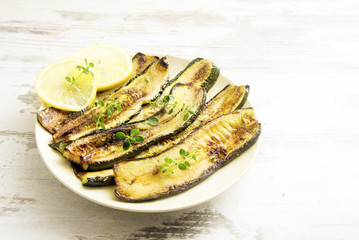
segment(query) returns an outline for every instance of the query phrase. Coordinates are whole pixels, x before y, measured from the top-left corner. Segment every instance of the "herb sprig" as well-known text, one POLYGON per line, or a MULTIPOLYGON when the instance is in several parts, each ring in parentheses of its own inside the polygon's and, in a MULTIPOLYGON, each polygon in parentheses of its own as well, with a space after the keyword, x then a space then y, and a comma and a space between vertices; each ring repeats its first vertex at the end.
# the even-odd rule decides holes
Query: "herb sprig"
MULTIPOLYGON (((167 112, 167 108, 168 106, 172 107, 168 110, 168 114, 172 114, 174 109, 177 107, 177 102, 174 97, 173 95, 167 95, 162 98, 157 98, 156 100, 148 102, 150 103, 151 109, 155 109, 159 106, 163 106, 163 107, 167 112)), ((158 117, 152 116, 147 120, 147 123, 153 126, 154 126, 158 125, 159 121, 158 117)))
POLYGON ((123 143, 123 148, 124 150, 128 150, 131 146, 131 142, 132 144, 137 143, 141 143, 144 141, 144 137, 139 135, 140 130, 136 128, 137 129, 132 129, 130 132, 130 136, 125 134, 124 132, 117 132, 115 135, 116 139, 121 140, 125 139, 125 141, 123 143))
POLYGON ((197 160, 197 159, 196 155, 182 148, 179 150, 179 153, 183 160, 180 162, 178 162, 168 157, 167 156, 164 160, 165 162, 166 163, 159 165, 159 167, 162 171, 164 173, 167 171, 173 174, 173 166, 177 165, 177 167, 181 170, 185 170, 192 165, 190 164, 189 160, 191 159, 195 161, 197 160))
POLYGON ((182 111, 185 111, 186 113, 184 116, 183 120, 186 121, 189 119, 190 115, 193 115, 194 113, 192 109, 194 106, 194 105, 191 107, 187 106, 183 103, 182 107, 182 111))
POLYGON ((122 103, 113 99, 108 99, 106 103, 106 105, 102 100, 98 100, 97 103, 99 105, 104 108, 100 113, 99 115, 94 114, 94 116, 93 117, 96 124, 96 128, 100 128, 99 127, 104 130, 106 130, 106 127, 104 123, 105 119, 106 118, 111 117, 116 110, 119 111, 123 110, 122 109, 120 104, 122 103))
POLYGON ((154 126, 158 125, 159 121, 157 117, 151 116, 147 121, 147 123, 153 126, 154 126))
POLYGON ((150 104, 152 109, 156 109, 158 106, 162 105, 165 109, 169 106, 171 106, 171 108, 168 112, 168 114, 171 114, 176 106, 177 106, 177 102, 174 97, 173 95, 167 95, 162 98, 157 98, 156 100, 152 101, 150 101, 150 104))
POLYGON ((72 76, 73 77, 66 76, 65 79, 68 83, 69 85, 67 89, 68 91, 74 84, 80 91, 81 89, 79 85, 78 86, 77 80, 84 74, 92 74, 90 75, 94 76, 92 69, 94 67, 94 63, 90 62, 89 63, 85 57, 84 61, 85 63, 85 67, 80 65, 77 65, 76 68, 81 72, 76 78, 72 76))
MULTIPOLYGON (((167 111, 168 114, 172 114, 178 103, 172 95, 167 95, 162 98, 158 98, 154 101, 151 101, 150 104, 152 109, 156 109, 158 106, 162 105, 166 110, 168 106, 172 107, 167 111)), ((191 107, 188 106, 183 103, 182 106, 182 111, 184 111, 186 112, 183 118, 184 121, 187 121, 190 117, 192 115, 195 113, 192 109, 193 109, 194 105, 191 107)), ((153 126, 154 126, 158 125, 159 121, 157 117, 153 116, 148 119, 147 123, 153 126)))

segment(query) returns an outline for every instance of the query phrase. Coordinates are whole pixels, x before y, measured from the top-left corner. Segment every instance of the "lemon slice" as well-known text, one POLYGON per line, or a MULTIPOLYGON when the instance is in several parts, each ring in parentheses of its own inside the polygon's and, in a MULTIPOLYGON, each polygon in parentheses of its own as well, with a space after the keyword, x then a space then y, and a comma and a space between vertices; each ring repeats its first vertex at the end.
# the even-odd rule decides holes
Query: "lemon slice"
POLYGON ((130 77, 132 73, 133 69, 131 58, 128 54, 116 45, 97 44, 82 49, 73 55, 73 56, 82 59, 86 59, 94 63, 95 67, 94 68, 98 75, 98 83, 97 87, 98 91, 101 91, 109 89, 120 86, 126 82, 130 77))
POLYGON ((71 111, 79 111, 92 103, 95 99, 97 88, 97 76, 94 71, 94 76, 90 73, 85 73, 76 66, 81 66, 86 67, 86 64, 83 60, 75 58, 65 58, 56 61, 50 64, 41 71, 36 78, 35 84, 37 93, 40 98, 46 104, 62 110, 71 111), (73 78, 76 81, 68 81, 73 78))

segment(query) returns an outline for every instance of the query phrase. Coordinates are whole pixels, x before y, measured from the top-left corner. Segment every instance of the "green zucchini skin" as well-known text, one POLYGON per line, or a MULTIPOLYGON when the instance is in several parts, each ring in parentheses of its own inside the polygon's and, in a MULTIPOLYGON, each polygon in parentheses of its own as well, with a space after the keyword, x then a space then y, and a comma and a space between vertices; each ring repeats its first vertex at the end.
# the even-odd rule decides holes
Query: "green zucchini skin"
MULTIPOLYGON (((232 112, 237 109, 241 108, 245 103, 247 99, 249 92, 249 85, 239 86, 227 85, 210 100, 206 104, 204 108, 193 123, 184 130, 172 137, 160 141, 141 152, 137 155, 132 158, 134 159, 143 158, 152 156, 156 155, 177 144, 186 137, 197 128, 203 124, 223 114, 226 114, 232 112)), ((91 185, 95 186, 100 185, 104 185, 102 177, 102 171, 98 171, 98 178, 91 178, 92 181, 87 182, 87 185, 91 185)), ((114 182, 109 182, 109 184, 114 184, 114 182)), ((92 172, 93 175, 97 172, 92 172)))
POLYGON ((198 63, 202 61, 207 61, 211 63, 212 64, 209 76, 202 82, 200 82, 200 86, 206 88, 204 89, 208 92, 210 89, 216 82, 218 78, 220 73, 220 69, 213 63, 203 58, 199 57, 197 57, 188 63, 188 64, 182 71, 177 74, 175 78, 174 78, 170 81, 168 83, 169 86, 176 84, 174 83, 180 82, 186 84, 187 84, 186 79, 181 80, 179 81, 179 80, 183 74, 184 73, 192 67, 198 63))
MULTIPOLYGON (((169 73, 169 67, 165 57, 156 61, 146 68, 145 71, 134 79, 132 79, 128 85, 117 90, 107 98, 104 101, 105 105, 110 101, 109 99, 122 102, 120 104, 122 111, 114 111, 111 117, 105 117, 104 124, 107 129, 117 126, 126 122, 141 109, 142 105, 149 101, 157 98, 163 90, 163 88, 168 81, 169 73), (147 82, 146 78, 150 78, 151 82, 147 82)), ((96 132, 97 130, 96 124, 94 120, 94 115, 100 116, 105 109, 106 108, 95 103, 95 106, 88 110, 82 115, 66 124, 53 135, 53 143, 64 141, 69 142, 90 134, 96 132)))
MULTIPOLYGON (((45 130, 52 134, 56 133, 58 130, 70 121, 84 114, 86 110, 92 106, 79 112, 64 111, 51 107, 40 110, 37 115, 37 120, 45 130)), ((139 52, 132 59, 133 68, 134 70, 130 78, 132 79, 138 76, 151 64, 155 61, 160 57, 147 55, 139 52)), ((96 96, 96 100, 102 100, 120 88, 113 89, 101 92, 98 92, 96 96)), ((129 84, 127 82, 124 86, 129 84)))
POLYGON ((72 164, 73 169, 74 173, 80 180, 82 184, 83 185, 89 187, 98 187, 111 185, 115 184, 113 171, 112 169, 108 169, 100 171, 94 172, 86 172, 82 170, 81 166, 80 166, 76 164, 72 164))
POLYGON ((156 126, 149 126, 147 120, 126 124, 106 131, 98 134, 91 135, 87 137, 76 140, 66 147, 64 153, 65 158, 82 166, 84 170, 94 171, 113 167, 113 164, 122 160, 130 158, 136 155, 148 147, 164 139, 175 135, 189 126, 194 121, 205 105, 206 93, 205 89, 178 83, 173 88, 170 94, 174 96, 177 101, 179 106, 182 106, 182 101, 187 106, 194 103, 193 114, 186 120, 184 120, 185 111, 178 106, 172 114, 168 114, 163 108, 153 116, 157 117, 160 123, 156 126), (116 140, 115 135, 116 132, 123 132, 128 135, 130 131, 135 128, 140 129, 140 135, 144 137, 145 141, 132 146, 129 150, 123 150, 122 145, 124 140, 116 140))
POLYGON ((63 153, 65 149, 70 143, 62 141, 61 142, 55 143, 50 143, 49 146, 55 150, 61 153, 61 154, 63 153))
POLYGON ((245 85, 245 92, 242 99, 238 105, 236 109, 237 111, 237 109, 241 109, 247 101, 250 90, 250 86, 249 85, 245 85))
POLYGON ((157 199, 182 192, 194 186, 208 177, 221 167, 227 164, 254 144, 257 140, 261 131, 261 125, 255 118, 253 109, 240 109, 228 114, 223 115, 203 125, 192 133, 180 143, 156 156, 132 161, 125 161, 115 164, 114 168, 116 187, 115 196, 124 201, 137 202, 157 199), (161 171, 160 164, 165 164, 164 159, 168 157, 179 163, 183 161, 179 153, 180 148, 192 153, 195 152, 197 156, 197 160, 191 160, 190 167, 184 170, 179 170, 176 165, 172 165, 173 173, 161 171), (214 156, 213 160, 210 159, 214 156))

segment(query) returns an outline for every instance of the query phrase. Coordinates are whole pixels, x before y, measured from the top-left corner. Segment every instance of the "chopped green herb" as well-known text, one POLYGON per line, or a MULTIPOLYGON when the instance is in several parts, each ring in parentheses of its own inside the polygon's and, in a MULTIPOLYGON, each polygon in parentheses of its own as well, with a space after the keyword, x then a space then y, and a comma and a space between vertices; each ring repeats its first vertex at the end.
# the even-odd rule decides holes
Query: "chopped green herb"
POLYGON ((117 132, 115 135, 116 139, 121 140, 125 138, 126 138, 126 134, 122 132, 117 132))
POLYGON ((187 167, 186 166, 184 163, 180 163, 179 165, 178 163, 178 168, 181 170, 186 170, 187 167))
POLYGON ((136 135, 135 140, 137 143, 142 143, 144 141, 144 137, 140 136, 137 136, 136 135))
POLYGON ((147 120, 147 123, 153 126, 154 126, 158 125, 159 121, 158 118, 157 118, 153 116, 151 117, 147 120))
POLYGON ((131 144, 129 140, 126 140, 123 144, 123 148, 124 150, 128 150, 131 146, 131 144))
POLYGON ((100 99, 99 98, 98 103, 99 105, 103 107, 104 107, 104 102, 100 99))
POLYGON ((185 150, 181 148, 179 152, 179 153, 185 160, 186 156, 186 150, 185 150))
POLYGON ((140 131, 140 130, 136 128, 137 129, 132 129, 130 133, 132 137, 133 136, 136 136, 140 131))
POLYGON ((172 163, 174 161, 170 158, 167 157, 164 159, 166 163, 172 163))

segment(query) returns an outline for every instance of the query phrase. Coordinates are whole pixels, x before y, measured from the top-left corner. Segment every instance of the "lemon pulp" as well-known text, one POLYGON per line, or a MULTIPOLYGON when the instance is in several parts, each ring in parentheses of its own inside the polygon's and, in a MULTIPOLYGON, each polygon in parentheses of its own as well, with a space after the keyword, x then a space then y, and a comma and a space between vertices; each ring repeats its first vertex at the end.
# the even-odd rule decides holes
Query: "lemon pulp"
POLYGON ((86 59, 94 63, 94 68, 98 76, 97 89, 98 91, 102 91, 120 86, 126 82, 130 77, 132 73, 133 69, 131 57, 123 50, 115 45, 101 44, 97 44, 82 49, 73 55, 74 57, 82 59, 86 59))
POLYGON ((76 58, 66 58, 55 61, 43 69, 37 76, 35 84, 37 93, 41 100, 46 104, 62 110, 71 111, 80 111, 93 102, 95 98, 97 89, 97 79, 96 72, 94 72, 94 76, 90 74, 86 74, 75 67, 79 65, 83 66, 85 65, 84 61, 76 58), (72 78, 73 76, 76 80, 76 84, 72 82, 72 84, 65 79, 67 77, 72 78))

